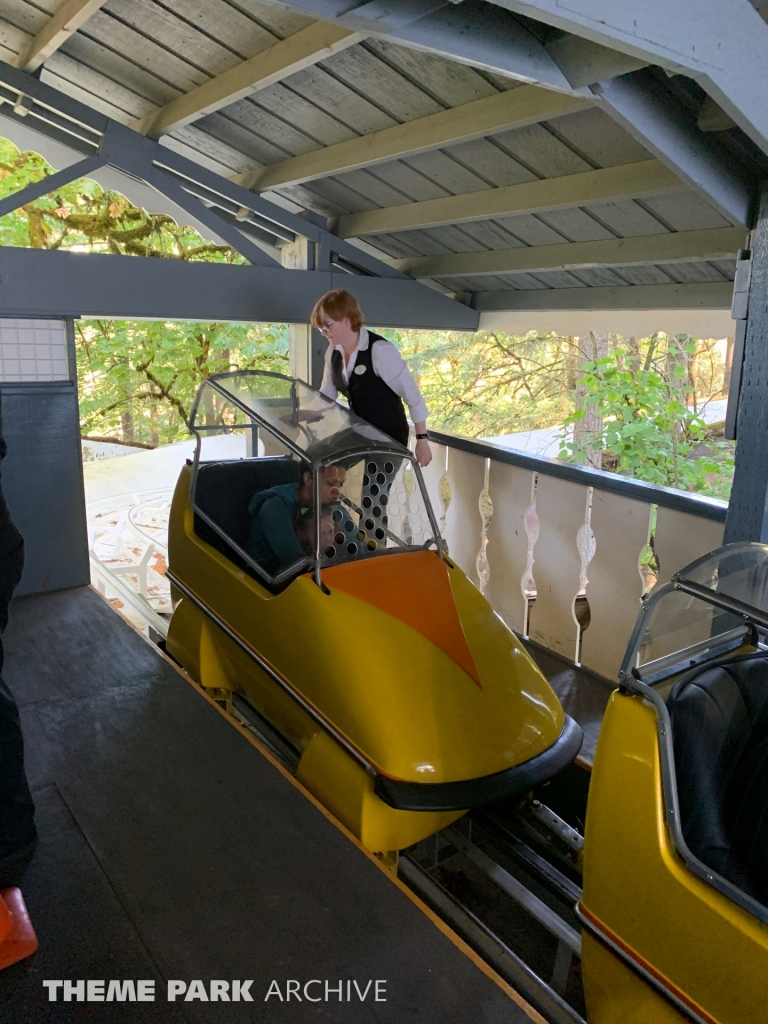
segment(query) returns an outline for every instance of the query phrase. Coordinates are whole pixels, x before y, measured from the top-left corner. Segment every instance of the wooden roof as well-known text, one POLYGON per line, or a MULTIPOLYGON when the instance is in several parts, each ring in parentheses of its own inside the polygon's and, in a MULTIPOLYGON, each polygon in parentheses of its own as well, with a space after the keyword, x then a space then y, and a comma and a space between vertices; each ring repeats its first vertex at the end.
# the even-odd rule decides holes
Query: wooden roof
MULTIPOLYGON (((188 96, 192 107, 201 87, 213 82, 232 89, 233 102, 216 101, 211 112, 199 114, 161 138, 163 143, 227 176, 258 183, 261 168, 270 168, 273 180, 264 194, 293 210, 308 209, 328 219, 332 230, 448 292, 503 292, 687 283, 722 285, 733 280, 735 256, 743 230, 702 195, 669 174, 658 179, 659 160, 587 97, 547 116, 533 115, 525 125, 465 137, 418 151, 420 133, 441 130, 433 116, 481 101, 478 118, 496 96, 535 86, 383 39, 352 34, 326 42, 325 50, 286 62, 289 71, 241 95, 235 77, 260 53, 271 60, 280 41, 306 39, 323 24, 283 9, 246 0, 109 0, 104 4, 67 0, 88 15, 38 66, 41 80, 121 122, 145 130, 157 112, 188 96), (403 155, 324 174, 291 160, 414 122, 414 136, 400 145, 403 155), (514 187, 552 179, 537 201, 514 187), (500 212, 475 214, 491 191, 498 194, 500 212), (466 253, 465 258, 431 264, 422 258, 466 253), (623 238, 640 240, 630 251, 612 243, 623 238), (556 267, 543 249, 558 245, 556 267), (571 250, 563 246, 603 242, 611 244, 571 250), (465 197, 452 204, 420 205, 452 197, 465 197), (428 226, 400 226, 416 215, 428 226), (389 211, 377 219, 356 216, 378 210, 389 211), (472 254, 499 253, 479 264, 472 254), (613 176, 590 173, 614 168, 613 176), (527 257, 509 251, 530 248, 527 257), (665 236, 692 232, 674 241, 665 236)), ((0 59, 19 65, 62 7, 61 0, 0 0, 0 59)), ((344 149, 327 154, 330 167, 345 167, 344 149)), ((377 137, 387 151, 391 135, 377 137)))

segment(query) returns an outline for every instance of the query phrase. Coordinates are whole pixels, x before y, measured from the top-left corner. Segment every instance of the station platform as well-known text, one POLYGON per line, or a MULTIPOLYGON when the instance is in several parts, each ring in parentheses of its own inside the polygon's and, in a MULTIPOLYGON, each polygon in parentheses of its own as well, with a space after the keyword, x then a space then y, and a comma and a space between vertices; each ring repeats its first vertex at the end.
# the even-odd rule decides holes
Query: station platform
POLYGON ((21 887, 41 946, 30 959, 0 973, 0 1020, 6 1024, 94 1021, 214 1024, 255 1021, 301 1024, 305 1021, 392 1024, 524 1024, 542 1019, 347 833, 241 729, 89 587, 15 600, 6 637, 5 678, 19 702, 25 734, 29 780, 36 803, 40 846, 21 887), (49 980, 155 980, 154 1002, 62 1002, 50 1002, 42 981, 49 980), (211 980, 247 982, 252 1001, 167 1000, 167 981, 201 981, 208 995, 211 980), (304 985, 316 979, 307 991, 319 1002, 285 1000, 288 980, 304 985))

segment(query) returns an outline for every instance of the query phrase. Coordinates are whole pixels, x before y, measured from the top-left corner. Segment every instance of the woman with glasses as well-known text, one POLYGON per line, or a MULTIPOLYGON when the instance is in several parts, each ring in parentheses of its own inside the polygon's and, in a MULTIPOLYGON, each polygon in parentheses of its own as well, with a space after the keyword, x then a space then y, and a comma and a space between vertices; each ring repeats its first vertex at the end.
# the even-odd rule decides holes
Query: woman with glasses
POLYGON ((416 436, 415 456, 423 468, 430 463, 432 456, 427 437, 426 421, 428 410, 420 390, 398 350, 392 343, 365 328, 362 313, 356 300, 347 290, 337 289, 324 294, 316 303, 311 316, 311 323, 324 334, 329 343, 321 389, 322 393, 335 401, 340 392, 346 397, 353 412, 401 444, 407 446, 409 430, 403 402, 408 405, 416 436))

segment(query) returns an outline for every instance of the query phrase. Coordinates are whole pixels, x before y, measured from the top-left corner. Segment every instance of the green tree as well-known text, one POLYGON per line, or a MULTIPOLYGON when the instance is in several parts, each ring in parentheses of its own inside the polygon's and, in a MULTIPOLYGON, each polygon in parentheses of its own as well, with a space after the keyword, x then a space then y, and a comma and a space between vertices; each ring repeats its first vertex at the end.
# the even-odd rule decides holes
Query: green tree
MULTIPOLYGON (((248 262, 231 248, 206 241, 191 227, 177 224, 168 214, 153 214, 134 206, 120 193, 105 190, 95 181, 85 178, 60 187, 50 194, 24 206, 0 219, 0 245, 54 249, 77 249, 96 252, 177 259, 237 263, 248 262)), ((56 172, 38 153, 21 152, 8 140, 0 139, 0 198, 56 172)))
MULTIPOLYGON (((84 435, 106 438, 116 436, 123 440, 155 445, 180 440, 188 436, 187 426, 194 398, 200 384, 212 374, 234 370, 255 368, 288 373, 288 328, 284 325, 170 322, 142 322, 91 320, 76 323, 81 426, 84 435)), ((209 424, 218 422, 215 409, 207 410, 209 424)))
POLYGON ((573 408, 572 391, 575 381, 571 339, 550 334, 540 335, 534 332, 518 337, 498 332, 431 332, 411 330, 381 332, 399 346, 418 382, 430 409, 430 425, 472 437, 491 436, 557 425, 573 408))
POLYGON ((656 484, 720 496, 728 496, 733 467, 732 445, 714 439, 712 430, 697 411, 688 405, 688 396, 694 393, 690 371, 691 358, 699 349, 695 342, 686 339, 681 345, 671 338, 662 344, 658 334, 631 349, 616 346, 607 356, 583 364, 583 376, 579 382, 585 393, 585 405, 599 409, 599 427, 578 442, 573 427, 585 417, 586 407, 576 409, 564 420, 560 443, 560 457, 569 461, 587 462, 594 451, 601 453, 603 467, 656 484))
MULTIPOLYGON (((75 323, 82 434, 154 445, 188 437, 187 424, 197 387, 211 374, 236 369, 259 368, 288 373, 288 331, 285 325, 87 320, 75 323)), ((120 193, 105 190, 88 178, 70 183, 0 219, 0 245, 83 251, 193 261, 245 263, 245 259, 231 248, 206 241, 192 227, 177 224, 172 217, 136 208, 120 193)), ((54 169, 38 154, 20 151, 7 140, 0 139, 0 196, 7 195, 54 173, 54 169)))

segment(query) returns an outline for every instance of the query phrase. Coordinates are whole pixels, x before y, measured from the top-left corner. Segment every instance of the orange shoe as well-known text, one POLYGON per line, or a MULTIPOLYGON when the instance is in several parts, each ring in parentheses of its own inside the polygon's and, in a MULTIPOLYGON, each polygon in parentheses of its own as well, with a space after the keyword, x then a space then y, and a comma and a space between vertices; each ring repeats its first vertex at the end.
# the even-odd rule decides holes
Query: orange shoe
POLYGON ((20 961, 34 953, 38 947, 38 941, 31 923, 20 889, 15 887, 0 891, 0 970, 20 961))

